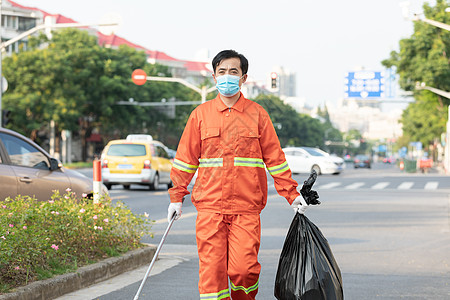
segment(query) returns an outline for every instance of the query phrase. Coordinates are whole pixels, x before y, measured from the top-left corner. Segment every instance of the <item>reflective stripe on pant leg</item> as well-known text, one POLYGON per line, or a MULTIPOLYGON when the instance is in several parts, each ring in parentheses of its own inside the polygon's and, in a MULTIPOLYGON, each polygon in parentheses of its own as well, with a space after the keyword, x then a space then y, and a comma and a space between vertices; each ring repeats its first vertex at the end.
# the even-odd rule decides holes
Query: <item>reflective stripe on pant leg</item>
POLYGON ((228 286, 227 263, 227 234, 228 230, 226 224, 222 222, 223 218, 222 214, 202 212, 198 212, 196 224, 196 235, 199 260, 199 291, 201 300, 213 300, 230 299, 228 286))
POLYGON ((233 300, 254 299, 258 291, 259 277, 261 267, 258 261, 258 255, 260 244, 260 237, 261 233, 260 218, 259 214, 250 214, 246 215, 233 215, 228 237, 229 251, 228 274, 230 278, 231 286, 231 295, 233 300))

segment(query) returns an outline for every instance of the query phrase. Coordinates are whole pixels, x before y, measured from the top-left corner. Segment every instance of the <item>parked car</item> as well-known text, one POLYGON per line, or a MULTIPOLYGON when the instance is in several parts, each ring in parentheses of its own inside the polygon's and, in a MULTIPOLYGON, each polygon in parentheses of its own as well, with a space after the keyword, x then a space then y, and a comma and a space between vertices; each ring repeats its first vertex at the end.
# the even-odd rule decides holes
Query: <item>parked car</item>
POLYGON ((388 156, 390 157, 384 157, 383 159, 383 163, 390 164, 394 164, 396 162, 396 158, 392 156, 388 156))
POLYGON ((171 158, 167 151, 168 148, 162 143, 154 140, 150 135, 130 135, 125 139, 117 140, 113 140, 108 143, 102 152, 101 156, 102 166, 102 180, 109 190, 114 185, 122 184, 125 189, 129 189, 131 184, 147 185, 151 190, 156 190, 160 188, 160 183, 167 184, 170 188, 172 184, 170 177, 170 173, 172 166, 171 158))
MULTIPOLYGON (((58 190, 63 194, 68 187, 81 198, 83 193, 87 193, 88 197, 92 197, 93 193, 93 180, 75 171, 64 168, 60 162, 56 159, 51 157, 46 151, 30 139, 14 131, 3 128, 0 128, 0 199, 4 199, 8 197, 14 198, 18 195, 25 195, 34 196, 41 201, 49 200, 53 194, 53 190, 58 190)), ((102 192, 107 194, 106 186, 102 192)))
POLYGON ((290 168, 293 173, 308 173, 312 170, 314 170, 319 174, 339 174, 343 171, 344 167, 344 160, 336 156, 332 156, 318 148, 306 147, 289 147, 283 149, 287 161, 290 168))
POLYGON ((371 159, 366 155, 359 154, 354 157, 354 168, 371 168, 371 159))

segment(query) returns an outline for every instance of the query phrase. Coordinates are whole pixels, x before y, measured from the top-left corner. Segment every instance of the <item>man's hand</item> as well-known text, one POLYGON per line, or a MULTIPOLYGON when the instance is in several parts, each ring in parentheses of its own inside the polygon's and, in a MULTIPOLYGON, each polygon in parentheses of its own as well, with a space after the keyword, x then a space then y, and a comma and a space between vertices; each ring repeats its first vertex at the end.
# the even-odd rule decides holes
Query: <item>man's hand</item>
POLYGON ((174 214, 176 214, 175 219, 176 220, 178 220, 181 216, 182 211, 181 210, 182 206, 182 202, 179 202, 175 203, 170 203, 168 209, 168 222, 170 223, 171 220, 174 214))
POLYGON ((301 214, 304 214, 308 206, 308 205, 305 200, 304 200, 302 196, 298 196, 293 202, 291 205, 291 206, 294 210, 296 213, 297 211, 301 214))

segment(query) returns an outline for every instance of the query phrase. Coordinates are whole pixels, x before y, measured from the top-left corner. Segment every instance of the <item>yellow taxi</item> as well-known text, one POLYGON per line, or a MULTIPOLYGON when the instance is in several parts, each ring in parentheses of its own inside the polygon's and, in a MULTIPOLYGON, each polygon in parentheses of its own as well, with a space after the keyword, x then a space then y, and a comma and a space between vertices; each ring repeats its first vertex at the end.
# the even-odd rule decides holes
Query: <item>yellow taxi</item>
POLYGON ((152 190, 158 190, 161 184, 167 184, 169 188, 173 186, 170 177, 170 172, 172 167, 172 163, 166 146, 162 143, 158 141, 154 141, 150 135, 138 134, 128 135, 126 139, 117 140, 113 140, 108 143, 102 152, 101 156, 102 168, 102 176, 103 182, 108 189, 111 189, 112 185, 123 185, 124 189, 129 189, 131 184, 147 185, 152 190))

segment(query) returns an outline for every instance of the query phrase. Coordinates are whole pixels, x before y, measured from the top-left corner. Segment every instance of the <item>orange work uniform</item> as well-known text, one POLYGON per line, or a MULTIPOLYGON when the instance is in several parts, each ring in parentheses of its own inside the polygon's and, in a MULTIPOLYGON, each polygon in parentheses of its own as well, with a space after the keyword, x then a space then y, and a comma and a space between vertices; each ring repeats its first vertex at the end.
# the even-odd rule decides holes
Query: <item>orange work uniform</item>
POLYGON ((196 226, 196 234, 200 267, 199 278, 200 300, 224 299, 230 299, 230 294, 233 299, 254 299, 258 289, 260 266, 257 259, 260 243, 260 213, 267 203, 267 185, 266 168, 274 179, 276 189, 281 196, 285 197, 290 204, 300 195, 296 189, 298 183, 292 179, 291 173, 269 115, 259 104, 247 99, 242 94, 234 106, 229 108, 223 103, 219 96, 197 107, 190 115, 179 144, 171 173, 171 177, 174 187, 169 190, 171 202, 181 202, 188 193, 187 187, 198 169, 198 175, 192 193, 192 201, 198 211, 196 226), (229 290, 228 276, 230 280, 231 294, 229 290))

